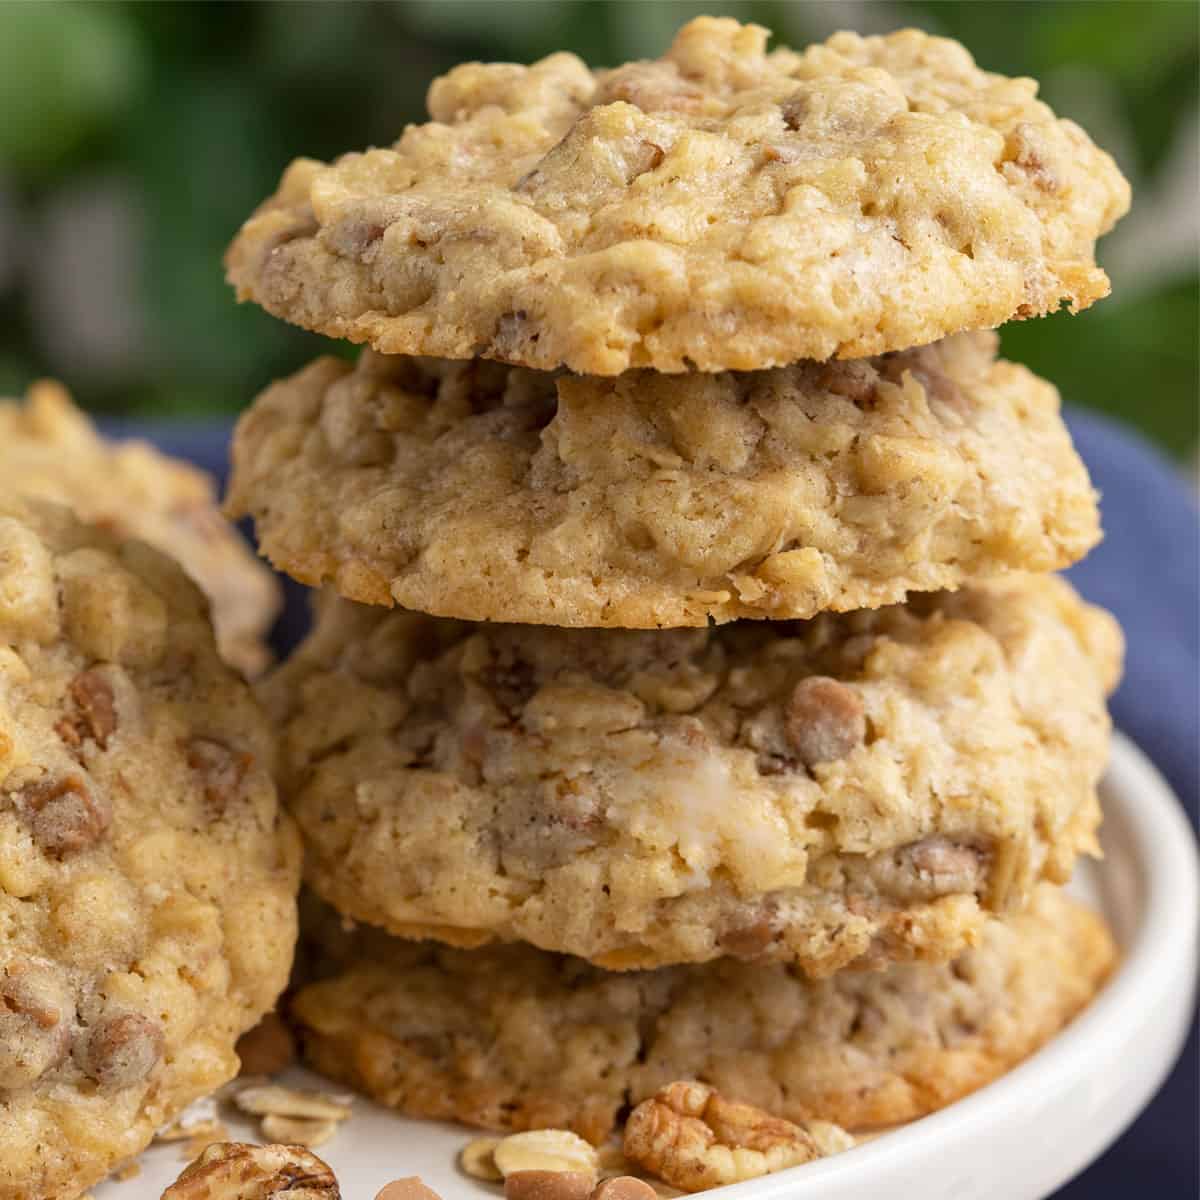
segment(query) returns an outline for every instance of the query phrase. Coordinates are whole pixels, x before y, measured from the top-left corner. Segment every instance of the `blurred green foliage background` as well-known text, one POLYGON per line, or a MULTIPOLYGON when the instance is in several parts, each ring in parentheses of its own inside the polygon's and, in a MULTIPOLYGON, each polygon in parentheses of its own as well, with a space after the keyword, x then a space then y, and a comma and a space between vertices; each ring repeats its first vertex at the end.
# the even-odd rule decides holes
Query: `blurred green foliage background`
POLYGON ((780 40, 798 46, 843 27, 876 33, 911 24, 962 39, 986 69, 1037 76, 1051 105, 1082 123, 1117 158, 1134 185, 1135 210, 1102 245, 1101 258, 1114 280, 1114 296, 1086 312, 1008 326, 1005 351, 1057 382, 1070 401, 1119 414, 1179 456, 1194 454, 1198 422, 1197 149, 1198 7, 1190 0, 945 0, 941 2, 606 0, 381 0, 370 2, 81 3, 0 1, 0 392, 13 394, 41 373, 60 376, 95 412, 195 415, 239 409, 263 384, 334 346, 235 303, 223 281, 219 257, 236 228, 295 154, 323 157, 396 139, 406 122, 422 119, 424 92, 431 78, 464 58, 527 60, 567 47, 597 66, 662 53, 676 26, 699 11, 720 12, 769 25, 780 40))

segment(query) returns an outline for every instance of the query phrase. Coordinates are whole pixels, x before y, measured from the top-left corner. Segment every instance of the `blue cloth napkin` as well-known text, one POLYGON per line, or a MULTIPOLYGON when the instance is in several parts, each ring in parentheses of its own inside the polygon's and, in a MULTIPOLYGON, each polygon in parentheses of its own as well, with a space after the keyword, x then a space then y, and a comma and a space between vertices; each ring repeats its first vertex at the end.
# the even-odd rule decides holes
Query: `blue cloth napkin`
MULTIPOLYGON (((1171 782, 1196 827, 1200 800, 1200 520, 1194 495, 1181 473, 1135 433, 1098 415, 1069 411, 1068 421, 1077 446, 1101 492, 1106 538, 1099 548, 1069 573, 1083 595, 1113 611, 1125 630, 1128 649, 1124 681, 1111 702, 1116 723, 1144 749, 1171 782)), ((1195 1198, 1200 1169, 1196 1133, 1200 1118, 1199 1051, 1196 1030, 1173 1074, 1147 1110, 1103 1157, 1056 1195, 1055 1200, 1125 1200, 1134 1194, 1165 1200, 1195 1198)), ((227 426, 123 426, 110 432, 146 436, 168 452, 192 459, 220 476, 225 475, 227 426)), ((293 643, 308 615, 302 590, 292 586, 277 640, 282 649, 293 643)))

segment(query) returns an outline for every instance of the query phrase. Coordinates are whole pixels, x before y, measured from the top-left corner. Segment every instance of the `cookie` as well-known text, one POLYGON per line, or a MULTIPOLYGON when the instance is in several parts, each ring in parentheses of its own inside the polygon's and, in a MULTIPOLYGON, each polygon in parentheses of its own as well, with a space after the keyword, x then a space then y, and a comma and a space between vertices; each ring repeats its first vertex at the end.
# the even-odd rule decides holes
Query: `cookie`
POLYGON ((570 1128, 598 1145, 608 1137, 627 1109, 676 1079, 701 1079, 727 1095, 793 1121, 828 1120, 856 1131, 895 1125, 937 1110, 989 1082, 1036 1050, 1088 1003, 1113 966, 1116 949, 1103 921, 1053 888, 1044 887, 1027 913, 986 923, 979 945, 950 963, 895 964, 883 972, 846 971, 816 982, 785 966, 721 962, 618 974, 521 945, 468 951, 400 942, 363 930, 334 951, 345 961, 336 974, 301 991, 292 1005, 308 1058, 316 1068, 411 1116, 455 1120, 489 1129, 570 1128))
POLYGON ((225 660, 249 677, 259 674, 272 659, 265 640, 281 604, 280 588, 273 575, 218 512, 213 479, 192 465, 164 456, 142 441, 109 442, 102 438, 60 385, 44 380, 33 385, 25 403, 0 400, 0 469, 7 489, 69 505, 85 520, 95 522, 122 538, 138 537, 174 557, 211 600, 219 647, 225 660))
POLYGON ((1060 416, 1058 392, 1023 368, 997 359, 994 333, 962 334, 919 350, 848 363, 804 364, 764 372, 677 376, 632 371, 616 380, 551 375, 474 360, 466 363, 364 353, 356 366, 328 357, 266 390, 236 428, 229 512, 253 515, 264 550, 276 566, 312 586, 331 580, 350 599, 465 619, 632 628, 694 626, 741 617, 800 618, 897 602, 911 592, 948 588, 1013 569, 1053 571, 1079 558, 1100 538, 1096 497, 1060 416))
POLYGON ((760 369, 806 358, 863 357, 1051 311, 1065 302, 1080 310, 1109 292, 1108 278, 1094 262, 1094 243, 1129 207, 1129 188, 1110 156, 1036 98, 1037 83, 980 71, 961 44, 910 30, 870 39, 842 32, 802 53, 765 49, 769 31, 729 19, 699 18, 683 26, 665 57, 595 73, 572 54, 557 53, 532 65, 467 63, 432 83, 427 124, 409 126, 395 145, 322 162, 300 158, 287 169, 276 193, 246 222, 226 256, 227 275, 239 294, 289 322, 394 353, 494 358, 531 367, 611 376, 634 366, 665 372, 760 369))
POLYGON ((738 623, 701 630, 591 631, 458 623, 325 597, 313 635, 261 688, 281 735, 283 790, 305 836, 307 879, 340 912, 399 934, 473 946, 492 940, 522 940, 619 970, 735 956, 796 962, 812 974, 893 958, 949 958, 973 938, 985 912, 1020 908, 1037 878, 1067 879, 1077 854, 1095 851, 1096 783, 1106 761, 1109 727, 1104 698, 1119 672, 1121 637, 1110 616, 1085 604, 1056 576, 1029 576, 951 594, 935 593, 895 607, 793 623, 738 623))
POLYGON ((0 497, 0 1130, 0 1200, 71 1199, 146 1146, 157 1128, 237 1073, 236 1039, 268 1010, 287 981, 295 937, 300 839, 276 802, 272 734, 246 685, 218 659, 203 597, 173 562, 139 542, 123 542, 77 524, 64 508, 0 497))

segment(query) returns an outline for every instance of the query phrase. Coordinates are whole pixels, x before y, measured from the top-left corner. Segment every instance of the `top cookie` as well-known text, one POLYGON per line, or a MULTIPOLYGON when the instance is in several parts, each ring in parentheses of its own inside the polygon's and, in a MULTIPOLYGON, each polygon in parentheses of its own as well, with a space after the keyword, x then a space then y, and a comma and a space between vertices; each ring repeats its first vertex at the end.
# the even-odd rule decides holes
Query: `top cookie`
POLYGON ((427 99, 432 122, 408 127, 394 147, 344 155, 332 165, 300 158, 286 171, 278 191, 246 222, 227 255, 228 276, 240 294, 290 322, 394 353, 493 358, 528 366, 607 375, 642 366, 665 372, 764 368, 804 358, 859 357, 930 342, 950 333, 1049 312, 1065 302, 1078 311, 1109 292, 1108 278, 1094 263, 1094 243, 1128 208, 1130 189, 1110 157, 1036 98, 1036 82, 981 72, 961 45, 910 29, 871 39, 844 32, 803 52, 765 49, 769 31, 729 19, 700 18, 683 26, 665 57, 593 73, 574 55, 558 53, 532 65, 466 63, 433 83, 427 99))
POLYGON ((203 598, 173 562, 137 541, 122 542, 76 523, 66 509, 0 496, 0 1200, 71 1199, 147 1145, 157 1128, 237 1073, 236 1039, 273 1006, 288 977, 294 941, 300 851, 293 825, 280 813, 272 777, 273 735, 245 684, 218 660, 203 598))
POLYGON ((96 522, 120 538, 140 538, 175 558, 210 599, 221 657, 247 677, 257 676, 272 659, 265 640, 282 601, 278 582, 218 511, 213 479, 191 465, 165 456, 141 441, 110 443, 101 437, 59 384, 44 380, 32 386, 25 404, 0 399, 0 471, 7 489, 68 505, 84 520, 96 522))

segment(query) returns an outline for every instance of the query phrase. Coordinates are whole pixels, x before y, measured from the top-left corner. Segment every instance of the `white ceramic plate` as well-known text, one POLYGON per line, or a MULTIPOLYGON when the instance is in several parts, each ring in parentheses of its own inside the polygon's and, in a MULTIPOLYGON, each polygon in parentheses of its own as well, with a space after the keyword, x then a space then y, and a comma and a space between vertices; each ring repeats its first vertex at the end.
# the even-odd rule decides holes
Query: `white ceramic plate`
MULTIPOLYGON (((1181 1049, 1193 1013, 1200 897, 1195 840, 1179 805, 1160 775, 1128 740, 1118 737, 1104 787, 1104 862, 1084 866, 1071 887, 1106 912, 1124 949, 1122 966, 1095 1002, 1050 1044, 1006 1076, 947 1109, 882 1136, 843 1155, 719 1190, 727 1200, 853 1200, 879 1196, 920 1197, 924 1200, 1041 1200, 1091 1162, 1126 1128, 1161 1084, 1181 1049)), ((353 1117, 319 1154, 336 1170, 345 1200, 371 1200, 384 1182, 417 1174, 446 1200, 498 1197, 499 1188, 469 1180, 456 1169, 456 1154, 475 1134, 456 1126, 407 1120, 360 1099, 353 1117)), ((96 1200, 156 1200, 184 1166, 179 1145, 158 1145, 143 1155, 139 1177, 95 1189, 96 1200)), ((299 1086, 324 1086, 318 1078, 297 1070, 290 1081, 299 1086)), ((257 1141, 253 1127, 234 1125, 230 1135, 257 1141)))

